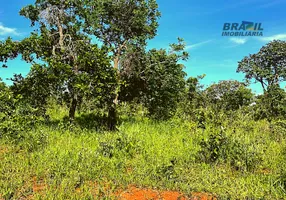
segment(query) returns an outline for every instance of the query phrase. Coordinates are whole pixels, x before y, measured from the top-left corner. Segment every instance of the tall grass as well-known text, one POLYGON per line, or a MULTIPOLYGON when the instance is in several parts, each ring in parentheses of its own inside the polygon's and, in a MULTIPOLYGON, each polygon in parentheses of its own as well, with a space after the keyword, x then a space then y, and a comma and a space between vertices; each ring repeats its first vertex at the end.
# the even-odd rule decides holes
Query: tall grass
POLYGON ((116 132, 98 131, 81 127, 77 125, 66 125, 63 120, 66 111, 53 108, 49 113, 57 123, 53 125, 42 124, 27 132, 21 133, 21 140, 14 141, 4 137, 0 141, 0 193, 3 199, 23 199, 32 197, 36 199, 116 199, 116 191, 125 189, 130 185, 161 190, 176 190, 190 196, 192 192, 206 192, 211 193, 221 199, 281 199, 286 198, 286 175, 285 164, 286 146, 284 122, 272 123, 265 121, 254 121, 246 116, 239 114, 233 118, 224 116, 206 119, 203 128, 195 121, 174 118, 165 122, 155 122, 143 117, 138 117, 132 120, 124 119, 116 132))

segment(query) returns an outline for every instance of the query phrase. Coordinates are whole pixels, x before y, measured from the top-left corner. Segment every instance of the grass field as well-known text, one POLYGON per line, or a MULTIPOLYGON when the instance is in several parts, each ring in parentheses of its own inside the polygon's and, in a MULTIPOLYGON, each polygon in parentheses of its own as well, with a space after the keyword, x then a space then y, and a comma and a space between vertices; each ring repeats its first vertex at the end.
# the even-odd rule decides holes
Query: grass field
MULTIPOLYGON (((174 118, 166 122, 155 122, 143 117, 138 117, 131 120, 125 119, 119 127, 117 132, 99 131, 81 128, 77 125, 67 126, 62 122, 56 125, 39 125, 35 129, 20 134, 17 139, 2 138, 0 148, 0 193, 2 198, 9 199, 125 199, 120 194, 132 187, 157 191, 176 191, 188 198, 192 198, 196 193, 206 193, 218 199, 286 199, 285 186, 286 182, 285 155, 286 146, 285 139, 285 122, 281 121, 274 124, 266 121, 255 122, 243 115, 238 115, 234 121, 227 117, 218 125, 211 120, 206 122, 205 127, 201 128, 196 122, 174 118)), ((54 120, 61 118, 60 110, 53 112, 54 120)))

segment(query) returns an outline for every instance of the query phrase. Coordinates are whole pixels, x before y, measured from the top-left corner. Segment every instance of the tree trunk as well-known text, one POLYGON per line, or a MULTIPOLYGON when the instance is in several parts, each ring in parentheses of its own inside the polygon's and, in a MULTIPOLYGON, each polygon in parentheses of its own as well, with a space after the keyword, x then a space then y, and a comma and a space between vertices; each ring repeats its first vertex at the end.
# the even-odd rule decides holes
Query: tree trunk
MULTIPOLYGON (((116 95, 114 100, 113 101, 112 105, 109 107, 108 112, 108 127, 110 131, 114 131, 116 130, 117 120, 117 107, 119 94, 118 93, 118 88, 116 88, 116 95)), ((117 73, 117 79, 120 80, 119 71, 119 55, 117 55, 114 59, 114 68, 116 69, 117 73)))
MULTIPOLYGON (((116 56, 114 60, 114 67, 116 70, 117 74, 115 75, 117 75, 117 79, 120 80, 119 67, 119 56, 116 56)), ((118 99, 119 95, 117 90, 120 88, 116 88, 116 96, 114 100, 114 104, 118 105, 116 104, 118 104, 118 99)))
POLYGON ((75 98, 73 98, 70 108, 69 112, 69 116, 70 122, 73 122, 75 117, 75 115, 77 104, 77 99, 75 98))
POLYGON ((114 102, 113 105, 109 107, 108 114, 108 128, 110 131, 114 131, 116 130, 117 120, 116 104, 114 102))

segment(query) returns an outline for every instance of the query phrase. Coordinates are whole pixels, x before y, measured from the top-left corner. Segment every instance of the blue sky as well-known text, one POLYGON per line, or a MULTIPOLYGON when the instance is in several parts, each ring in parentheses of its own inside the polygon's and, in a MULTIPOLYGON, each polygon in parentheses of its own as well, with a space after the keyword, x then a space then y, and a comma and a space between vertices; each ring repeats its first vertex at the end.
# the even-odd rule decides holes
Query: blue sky
MULTIPOLYGON (((243 80, 243 74, 236 74, 237 62, 247 55, 258 52, 261 47, 273 39, 277 39, 286 40, 286 14, 285 10, 286 4, 286 0, 215 0, 217 1, 209 0, 200 1, 188 0, 158 0, 159 8, 162 14, 159 23, 158 36, 149 43, 149 48, 167 48, 170 43, 176 42, 176 37, 181 37, 185 39, 190 57, 189 61, 185 63, 188 76, 195 76, 203 74, 207 75, 202 84, 209 85, 220 80, 226 80, 230 79, 243 80), (261 22, 264 29, 264 37, 221 37, 224 22, 225 23, 239 23, 243 21, 261 22)), ((34 0, 6 0, 1 2, 0 13, 0 39, 4 39, 10 35, 14 39, 21 39, 28 35, 33 30, 30 26, 30 22, 18 14, 21 7, 34 2, 34 0)), ((4 79, 12 76, 13 73, 18 73, 27 74, 29 70, 29 65, 17 58, 16 60, 9 62, 9 69, 4 69, 0 68, 0 76, 4 79)), ((258 93, 262 92, 261 86, 252 84, 251 88, 258 93)))

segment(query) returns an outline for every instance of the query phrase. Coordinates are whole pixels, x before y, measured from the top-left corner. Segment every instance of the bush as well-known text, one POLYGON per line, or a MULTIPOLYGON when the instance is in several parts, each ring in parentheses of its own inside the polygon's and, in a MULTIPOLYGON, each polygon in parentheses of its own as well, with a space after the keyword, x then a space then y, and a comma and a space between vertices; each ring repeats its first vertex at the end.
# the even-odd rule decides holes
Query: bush
POLYGON ((200 142, 201 151, 199 152, 199 156, 200 160, 206 163, 213 163, 218 161, 219 159, 219 158, 223 157, 225 148, 227 143, 227 139, 228 139, 225 134, 221 133, 213 133, 206 137, 200 142))
POLYGON ((270 121, 274 119, 285 119, 286 117, 286 92, 277 85, 271 87, 269 87, 265 94, 261 95, 257 97, 256 106, 254 107, 255 111, 255 119, 259 120, 260 119, 267 119, 270 121))
POLYGON ((199 155, 198 157, 199 161, 209 164, 216 163, 224 163, 229 164, 237 170, 244 171, 253 171, 260 163, 261 165, 262 160, 261 156, 253 144, 246 144, 227 136, 226 134, 221 131, 217 131, 212 133, 208 136, 204 138, 200 143, 201 150, 199 151, 199 155))
POLYGON ((0 89, 0 106, 1 104, 0 111, 0 138, 5 137, 16 140, 21 140, 22 136, 21 132, 27 132, 33 128, 36 124, 43 120, 43 119, 37 116, 37 109, 33 109, 30 105, 22 101, 22 97, 19 95, 15 97, 13 93, 7 87, 0 89))
POLYGON ((141 148, 137 139, 133 138, 130 137, 123 133, 120 133, 114 140, 106 142, 106 141, 100 143, 99 146, 98 153, 103 156, 109 158, 117 157, 122 154, 127 157, 132 158, 138 153, 141 151, 141 148))
POLYGON ((279 121, 275 121, 271 122, 270 127, 271 133, 273 137, 274 138, 279 141, 281 141, 284 137, 285 139, 286 133, 286 120, 277 120, 279 121))
POLYGON ((279 189, 285 194, 286 194, 286 171, 285 167, 286 163, 286 148, 285 145, 281 153, 282 155, 281 160, 279 164, 279 174, 277 178, 276 178, 274 183, 275 187, 279 189))

